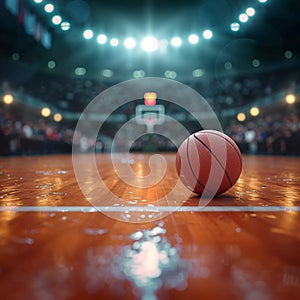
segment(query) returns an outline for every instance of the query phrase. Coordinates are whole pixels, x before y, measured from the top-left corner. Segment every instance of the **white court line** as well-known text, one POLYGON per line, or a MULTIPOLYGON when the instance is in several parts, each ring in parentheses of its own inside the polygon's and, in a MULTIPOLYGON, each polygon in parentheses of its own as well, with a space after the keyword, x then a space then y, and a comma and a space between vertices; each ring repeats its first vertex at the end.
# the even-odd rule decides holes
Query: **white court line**
POLYGON ((91 206, 0 206, 0 212, 5 212, 9 211, 14 212, 87 212, 122 212, 126 211, 135 212, 284 212, 289 211, 296 212, 300 212, 300 206, 207 206, 203 207, 197 206, 182 206, 177 208, 169 206, 122 206, 99 206, 95 207, 91 206))

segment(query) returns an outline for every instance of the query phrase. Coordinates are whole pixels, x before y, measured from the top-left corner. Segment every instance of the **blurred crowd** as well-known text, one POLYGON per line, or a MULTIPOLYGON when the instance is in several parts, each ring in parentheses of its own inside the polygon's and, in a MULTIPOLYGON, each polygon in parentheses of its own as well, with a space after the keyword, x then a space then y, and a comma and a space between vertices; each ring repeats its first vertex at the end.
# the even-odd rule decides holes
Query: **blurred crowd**
MULTIPOLYGON (((0 115, 0 155, 25 155, 40 154, 63 153, 71 153, 73 139, 77 151, 82 152, 95 149, 98 152, 110 151, 110 145, 113 137, 109 139, 110 133, 95 141, 83 135, 78 132, 74 133, 74 129, 63 125, 48 123, 44 119, 40 119, 35 122, 30 121, 24 122, 15 119, 9 115, 3 116, 0 115)), ((255 154, 282 155, 300 155, 300 114, 295 113, 286 115, 277 113, 265 117, 261 117, 247 123, 235 122, 225 128, 224 132, 235 140, 241 150, 242 153, 255 154)), ((153 138, 143 137, 136 141, 131 147, 133 151, 176 151, 176 146, 165 137, 156 135, 153 138)))
POLYGON ((72 142, 74 131, 71 129, 63 126, 61 127, 46 123, 44 119, 41 119, 36 122, 28 121, 29 122, 24 122, 14 119, 11 115, 0 116, 0 155, 15 155, 22 154, 26 155, 37 154, 60 153, 69 153, 72 148, 72 142))
POLYGON ((225 129, 225 133, 232 137, 233 139, 238 145, 242 153, 258 154, 291 155, 300 155, 300 121, 299 114, 290 114, 284 115, 276 114, 260 118, 255 122, 233 124, 225 129))

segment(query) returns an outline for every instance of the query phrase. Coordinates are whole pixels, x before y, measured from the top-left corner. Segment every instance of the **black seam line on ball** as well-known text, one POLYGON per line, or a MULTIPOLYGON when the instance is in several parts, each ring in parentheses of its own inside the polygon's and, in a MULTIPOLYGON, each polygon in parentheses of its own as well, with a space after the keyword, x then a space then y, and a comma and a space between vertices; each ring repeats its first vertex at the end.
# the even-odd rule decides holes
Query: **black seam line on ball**
POLYGON ((226 170, 219 160, 216 156, 206 144, 202 141, 194 134, 194 138, 200 142, 213 156, 219 164, 224 171, 229 181, 230 185, 231 186, 232 186, 232 182, 226 170))
POLYGON ((236 145, 235 145, 230 141, 225 138, 221 135, 217 134, 213 132, 209 132, 209 133, 219 137, 221 137, 233 147, 235 152, 236 152, 239 158, 240 163, 242 166, 242 160, 240 156, 240 153, 236 150, 235 146, 239 147, 236 145))
POLYGON ((191 165, 191 164, 189 156, 189 150, 188 152, 189 146, 189 139, 188 137, 187 144, 187 148, 186 146, 187 151, 186 156, 187 154, 188 163, 191 171, 194 177, 198 183, 203 189, 204 191, 205 187, 204 186, 199 180, 195 174, 191 165))
POLYGON ((191 165, 190 159, 188 153, 189 155, 188 148, 189 143, 189 139, 188 137, 187 144, 187 155, 188 163, 192 173, 198 184, 200 184, 200 185, 203 189, 204 192, 206 190, 208 193, 213 194, 214 194, 215 196, 216 192, 212 192, 205 187, 207 186, 205 186, 200 182, 198 178, 195 174, 191 165))

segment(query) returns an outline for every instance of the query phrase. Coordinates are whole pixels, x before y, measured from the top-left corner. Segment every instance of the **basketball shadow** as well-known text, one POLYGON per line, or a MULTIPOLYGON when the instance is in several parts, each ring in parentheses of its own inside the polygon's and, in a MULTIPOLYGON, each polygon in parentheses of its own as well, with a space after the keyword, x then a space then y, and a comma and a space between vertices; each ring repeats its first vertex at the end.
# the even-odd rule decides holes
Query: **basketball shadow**
POLYGON ((207 204, 208 206, 223 205, 227 205, 231 204, 235 201, 235 197, 229 194, 228 194, 224 193, 226 194, 217 195, 212 198, 212 199, 208 197, 207 198, 199 196, 200 195, 193 195, 185 201, 184 206, 199 206, 199 202, 202 198, 203 202, 207 202, 205 201, 209 202, 207 204))

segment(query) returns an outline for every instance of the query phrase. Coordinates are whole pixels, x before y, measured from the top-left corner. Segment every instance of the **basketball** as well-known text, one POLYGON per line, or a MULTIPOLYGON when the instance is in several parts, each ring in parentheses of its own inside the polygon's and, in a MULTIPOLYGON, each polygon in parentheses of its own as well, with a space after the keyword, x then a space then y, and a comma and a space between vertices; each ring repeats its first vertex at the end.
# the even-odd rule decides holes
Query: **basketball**
POLYGON ((242 160, 241 153, 236 143, 229 137, 225 134, 214 130, 202 130, 191 135, 181 144, 177 152, 176 159, 176 168, 178 175, 185 186, 193 192, 199 195, 205 194, 208 195, 219 195, 230 189, 237 182, 242 170, 242 160))

